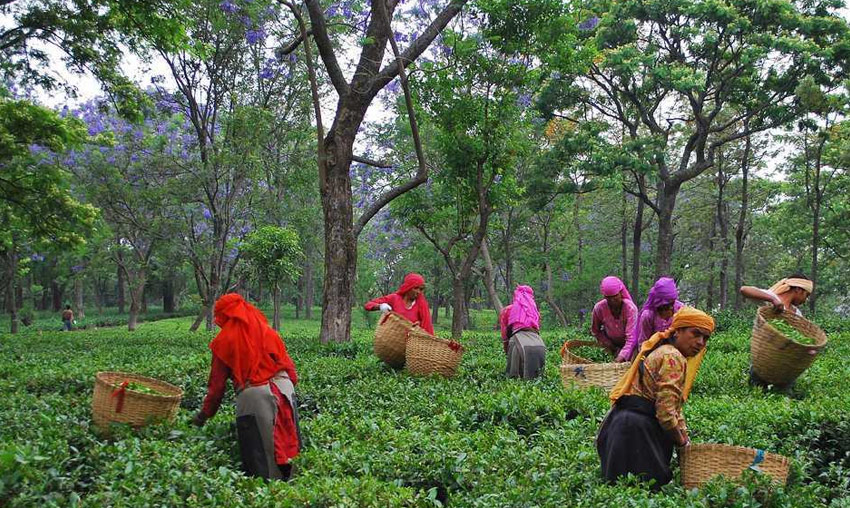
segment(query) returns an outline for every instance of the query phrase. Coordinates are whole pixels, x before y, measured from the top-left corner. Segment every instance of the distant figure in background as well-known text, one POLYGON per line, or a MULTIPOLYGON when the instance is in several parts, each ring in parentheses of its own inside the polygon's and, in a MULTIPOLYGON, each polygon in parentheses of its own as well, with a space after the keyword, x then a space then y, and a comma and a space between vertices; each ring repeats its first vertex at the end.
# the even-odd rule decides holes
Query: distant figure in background
MULTIPOLYGON (((778 312, 786 310, 803 318, 803 315, 799 307, 805 303, 814 289, 813 282, 806 276, 799 272, 782 279, 766 290, 751 286, 742 286, 739 291, 744 297, 755 300, 768 302, 778 312)), ((749 381, 751 385, 764 387, 769 384, 756 374, 751 363, 749 381)), ((793 386, 792 382, 791 385, 776 387, 787 391, 793 386)), ((811 350, 810 354, 816 354, 816 350, 811 350)))
POLYGON ((778 311, 787 310, 797 315, 802 317, 802 313, 799 307, 805 303, 813 291, 813 282, 808 277, 803 274, 798 272, 786 278, 782 279, 766 290, 751 286, 742 286, 739 291, 744 297, 755 300, 768 302, 778 311))
POLYGON ((227 378, 230 378, 236 392, 236 427, 242 465, 246 474, 267 479, 289 479, 292 471, 291 459, 298 455, 301 444, 294 390, 297 379, 295 366, 277 332, 271 328, 262 312, 234 292, 221 296, 214 306, 215 322, 222 329, 209 345, 212 352, 212 362, 207 392, 202 408, 193 419, 194 425, 201 426, 218 412, 225 390, 227 378))
POLYGON ((364 305, 365 310, 370 311, 379 310, 383 312, 392 311, 402 316, 411 322, 418 323, 423 330, 432 335, 435 334, 431 318, 431 314, 428 303, 424 295, 425 281, 421 275, 414 273, 409 273, 405 277, 403 282, 396 292, 371 300, 364 305))
POLYGON ((525 285, 519 285, 515 290, 512 303, 504 308, 500 314, 499 318, 502 340, 507 359, 506 373, 507 377, 518 377, 526 379, 533 379, 543 374, 546 351, 546 347, 539 335, 540 316, 534 298, 533 288, 525 285))
POLYGON ((590 330, 598 342, 616 357, 615 361, 620 362, 629 360, 618 354, 633 336, 638 316, 638 310, 624 283, 618 278, 614 276, 607 276, 600 282, 600 291, 604 298, 596 303, 593 308, 590 330))
POLYGON ((631 361, 639 350, 641 344, 654 334, 668 329, 672 322, 673 315, 684 306, 678 299, 678 292, 674 279, 667 277, 662 277, 657 280, 650 290, 638 316, 633 335, 627 340, 625 345, 618 355, 622 361, 631 361))
POLYGON ((71 331, 74 317, 74 315, 70 305, 66 305, 65 309, 62 312, 61 316, 63 324, 63 331, 71 331))
POLYGON ((656 490, 672 480, 670 464, 674 447, 685 447, 690 445, 689 435, 682 409, 687 399, 705 352, 707 341, 715 326, 712 318, 701 311, 685 306, 673 316, 671 327, 665 331, 656 333, 642 344, 636 359, 611 392, 612 407, 601 425, 596 441, 603 477, 611 484, 630 473, 646 481, 654 481, 651 489, 656 490))

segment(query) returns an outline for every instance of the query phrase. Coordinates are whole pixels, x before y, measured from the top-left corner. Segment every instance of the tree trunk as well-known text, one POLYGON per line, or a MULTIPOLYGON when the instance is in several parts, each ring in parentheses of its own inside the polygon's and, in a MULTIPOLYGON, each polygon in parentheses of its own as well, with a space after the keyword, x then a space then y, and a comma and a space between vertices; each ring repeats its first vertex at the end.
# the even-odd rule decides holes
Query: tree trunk
POLYGON ((555 314, 560 326, 566 328, 567 326, 567 322, 566 317, 563 311, 557 303, 554 297, 552 272, 551 267, 547 260, 544 264, 544 268, 547 284, 546 283, 545 299, 547 303, 552 309, 555 314))
POLYGON ((278 284, 274 284, 273 289, 273 327, 276 331, 280 332, 280 294, 281 292, 278 284))
POLYGON ((579 278, 582 276, 583 270, 583 239, 581 230, 579 213, 580 209, 580 195, 576 194, 574 197, 573 215, 574 227, 577 237, 577 268, 578 266, 577 274, 579 278))
POLYGON ((13 233, 11 246, 7 252, 7 286, 6 303, 10 318, 10 333, 14 334, 18 333, 19 326, 18 321, 18 307, 16 301, 16 287, 18 263, 17 247, 15 235, 13 233))
MULTIPOLYGON (((122 269, 119 265, 117 276, 117 299, 118 313, 123 314, 125 310, 125 277, 122 269)), ((119 258, 120 260, 120 253, 119 258)))
MULTIPOLYGON (((352 148, 356 127, 349 135, 337 134, 332 128, 324 142, 328 160, 320 162, 320 174, 325 173, 327 181, 322 193, 322 203, 324 219, 325 259, 325 273, 323 290, 322 321, 320 335, 320 342, 349 342, 354 289, 354 282, 356 278, 357 248, 354 234, 351 186, 349 171, 352 158, 352 148)), ((355 112, 339 112, 336 118, 344 118, 348 115, 357 115, 355 112)), ((355 123, 359 125, 363 118, 362 113, 355 123)))
POLYGON ((712 222, 709 240, 709 250, 708 254, 709 264, 708 268, 709 278, 707 289, 706 309, 710 312, 714 308, 715 286, 716 279, 715 272, 715 267, 716 263, 714 258, 715 252, 715 241, 717 225, 717 219, 716 214, 712 214, 712 222))
POLYGON ((167 276, 166 280, 163 281, 162 289, 163 309, 163 313, 171 314, 175 312, 174 293, 174 286, 173 277, 167 276))
POLYGON ((452 282, 452 337, 456 340, 461 338, 463 330, 466 324, 466 314, 464 306, 465 300, 465 295, 464 278, 460 275, 453 277, 452 282))
POLYGON ((140 309, 141 313, 146 314, 147 314, 148 310, 148 289, 149 288, 145 287, 142 292, 142 294, 140 300, 140 309))
POLYGON ((62 289, 54 279, 51 283, 51 287, 53 310, 54 312, 58 312, 62 310, 62 296, 63 292, 62 289))
POLYGON ((304 274, 305 283, 304 292, 304 306, 305 304, 304 315, 305 319, 312 319, 312 308, 314 300, 315 283, 314 282, 314 267, 312 257, 306 262, 304 274))
POLYGON ((432 317, 432 325, 436 326, 439 316, 439 308, 443 300, 438 296, 434 299, 434 304, 431 309, 432 317))
MULTIPOLYGON (((728 267, 729 263, 728 254, 729 247, 728 230, 728 207, 725 201, 725 193, 726 181, 725 176, 721 176, 721 180, 718 187, 718 201, 717 220, 719 227, 720 239, 719 298, 719 302, 720 310, 725 310, 727 307, 729 290, 728 286, 729 280, 728 267)), ((723 175, 721 168, 718 174, 723 175)), ((717 167, 722 168, 722 164, 717 167)))
POLYGON ((295 299, 295 320, 301 319, 301 315, 304 305, 304 286, 305 284, 303 272, 299 277, 296 285, 297 295, 295 299))
POLYGON ((658 239, 656 259, 656 278, 671 275, 674 233, 673 215, 677 196, 680 186, 676 184, 665 182, 663 186, 659 191, 658 207, 659 211, 658 218, 658 239))
POLYGON ((633 298, 640 298, 639 288, 640 280, 641 258, 641 251, 643 224, 643 217, 645 204, 643 200, 638 198, 632 238, 632 281, 630 291, 633 298))
POLYGON ((200 325, 204 320, 207 314, 207 310, 205 306, 202 305, 201 309, 190 327, 189 331, 196 332, 200 325))
POLYGON ((496 314, 497 320, 503 308, 503 307, 495 287, 494 274, 494 270, 488 247, 486 238, 482 241, 481 250, 481 256, 484 262, 485 275, 484 280, 493 308, 496 314))
POLYGON ((628 281, 628 243, 627 239, 628 235, 627 206, 627 197, 625 192, 623 192, 622 199, 621 230, 621 273, 623 281, 628 281))
MULTIPOLYGON (((812 224, 812 249, 811 272, 811 279, 815 288, 818 288, 818 283, 820 232, 820 221, 823 193, 820 186, 821 180, 822 158, 824 142, 821 142, 817 148, 813 189, 814 193, 812 224)), ((809 297, 809 309, 813 317, 816 313, 817 292, 813 292, 809 297)))
POLYGON ((83 290, 84 286, 82 281, 80 277, 76 277, 74 280, 75 304, 76 315, 81 319, 85 318, 84 302, 83 297, 83 290))
POLYGON ((142 309, 142 302, 144 298, 146 282, 146 274, 144 270, 139 270, 132 279, 136 279, 131 282, 130 293, 130 300, 131 298, 128 322, 128 331, 135 331, 137 327, 139 313, 142 309))
POLYGON ((513 252, 512 248, 513 216, 514 209, 512 206, 508 211, 507 221, 504 239, 505 269, 505 277, 506 291, 510 294, 515 289, 513 278, 513 252))
MULTIPOLYGON (((746 234, 745 230, 747 217, 748 197, 748 183, 749 163, 751 148, 751 137, 746 135, 745 142, 745 148, 741 163, 742 173, 742 185, 740 209, 735 235, 736 239, 735 268, 735 291, 734 310, 739 311, 742 306, 742 297, 738 289, 743 285, 744 267, 743 253, 746 234)), ((746 130, 746 123, 744 127, 746 130)))

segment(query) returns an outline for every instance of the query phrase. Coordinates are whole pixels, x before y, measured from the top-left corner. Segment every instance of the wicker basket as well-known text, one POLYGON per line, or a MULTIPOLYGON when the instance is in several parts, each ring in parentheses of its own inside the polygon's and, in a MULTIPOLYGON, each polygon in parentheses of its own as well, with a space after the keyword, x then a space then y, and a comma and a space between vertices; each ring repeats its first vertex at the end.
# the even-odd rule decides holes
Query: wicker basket
POLYGON ((745 470, 749 469, 766 474, 775 482, 784 484, 787 479, 789 468, 789 459, 781 455, 769 453, 751 448, 718 444, 694 444, 679 451, 679 461, 683 486, 688 489, 693 488, 698 488, 715 476, 721 475, 733 481, 738 479, 745 470))
POLYGON ((399 314, 392 312, 387 312, 381 318, 376 329, 373 347, 376 356, 386 363, 394 368, 402 368, 405 363, 405 354, 408 334, 414 324, 399 314))
POLYGON ((416 326, 410 330, 406 351, 406 370, 413 375, 424 375, 439 374, 449 378, 455 376, 462 357, 463 349, 458 342, 438 338, 427 333, 416 326))
POLYGON ((770 306, 759 307, 756 315, 752 333, 751 350, 753 369, 758 377, 769 383, 777 385, 786 385, 792 382, 814 362, 818 352, 824 348, 827 342, 827 335, 815 324, 786 310, 779 314, 770 306), (780 318, 807 337, 813 338, 816 344, 806 345, 795 342, 786 337, 770 324, 768 320, 780 318))
POLYGON ((93 419, 95 426, 102 430, 107 430, 110 423, 125 423, 137 427, 161 420, 171 420, 176 415, 183 393, 181 388, 159 380, 130 373, 114 372, 98 372, 96 376, 92 404, 93 419), (134 382, 162 393, 162 395, 147 394, 127 389, 125 382, 134 382))
POLYGON ((603 347, 595 341, 570 340, 565 342, 561 350, 562 362, 560 369, 562 381, 565 388, 598 386, 607 391, 612 389, 630 366, 629 362, 596 363, 574 354, 570 349, 582 346, 591 347, 603 347))

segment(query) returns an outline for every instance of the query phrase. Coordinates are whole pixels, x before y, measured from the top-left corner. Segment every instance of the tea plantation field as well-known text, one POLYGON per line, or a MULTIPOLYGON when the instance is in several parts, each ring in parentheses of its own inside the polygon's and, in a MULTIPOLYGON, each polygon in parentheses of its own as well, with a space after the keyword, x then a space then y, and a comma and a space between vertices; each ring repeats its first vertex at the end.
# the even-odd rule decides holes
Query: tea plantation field
POLYGON ((298 397, 305 446, 291 483, 266 483, 241 475, 233 421, 232 390, 220 413, 201 430, 188 423, 204 396, 210 358, 207 346, 211 333, 187 333, 189 317, 141 324, 134 334, 117 328, 79 330, 71 333, 32 331, 0 339, 0 506, 219 506, 513 506, 850 506, 850 332, 840 321, 827 328, 831 341, 826 351, 801 378, 790 395, 766 392, 747 386, 749 321, 720 321, 685 411, 694 442, 716 442, 757 447, 791 456, 793 464, 788 486, 779 489, 753 474, 742 487, 718 481, 699 491, 687 491, 674 482, 655 495, 631 482, 609 487, 601 481, 593 439, 609 402, 602 391, 565 391, 559 381, 557 352, 565 337, 579 338, 578 329, 543 334, 550 349, 544 378, 530 383, 503 378, 503 356, 497 332, 471 332, 464 336, 466 354, 456 379, 420 379, 387 369, 371 354, 371 330, 359 329, 352 343, 321 346, 317 339, 317 321, 285 321, 283 334, 299 371, 298 397), (91 429, 90 405, 95 371, 124 370, 152 376, 182 386, 186 392, 177 421, 136 432, 122 428, 109 439, 99 438, 91 429))

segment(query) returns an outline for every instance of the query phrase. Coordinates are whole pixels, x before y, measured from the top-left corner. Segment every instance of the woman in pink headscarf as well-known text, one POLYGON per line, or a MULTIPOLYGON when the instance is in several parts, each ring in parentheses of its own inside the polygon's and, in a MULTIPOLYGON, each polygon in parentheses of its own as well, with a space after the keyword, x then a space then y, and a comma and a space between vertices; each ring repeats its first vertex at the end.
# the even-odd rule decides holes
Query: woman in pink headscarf
POLYGON ((366 311, 380 310, 384 312, 393 311, 410 321, 416 323, 429 334, 434 334, 430 310, 424 295, 425 281, 421 275, 414 273, 409 273, 405 277, 403 282, 396 292, 372 300, 366 303, 364 307, 366 311))
POLYGON ((502 310, 499 318, 502 338, 507 358, 506 376, 511 377, 520 377, 526 379, 532 379, 542 375, 545 361, 546 347, 539 335, 539 328, 540 316, 534 298, 533 288, 525 285, 520 285, 515 289, 513 302, 502 310))
POLYGON ((591 333, 602 346, 616 356, 616 361, 621 362, 628 360, 618 354, 625 345, 633 336, 638 314, 637 308, 623 282, 615 276, 608 276, 601 281, 600 290, 604 298, 595 304, 592 312, 591 333))
POLYGON ((651 288, 639 314, 633 336, 627 340, 625 345, 618 355, 624 361, 630 361, 640 349, 640 345, 654 334, 668 329, 672 322, 673 315, 684 306, 678 299, 678 292, 675 281, 669 277, 660 277, 651 288))

